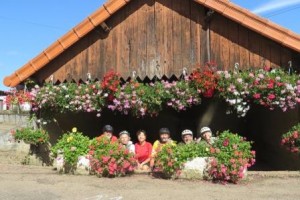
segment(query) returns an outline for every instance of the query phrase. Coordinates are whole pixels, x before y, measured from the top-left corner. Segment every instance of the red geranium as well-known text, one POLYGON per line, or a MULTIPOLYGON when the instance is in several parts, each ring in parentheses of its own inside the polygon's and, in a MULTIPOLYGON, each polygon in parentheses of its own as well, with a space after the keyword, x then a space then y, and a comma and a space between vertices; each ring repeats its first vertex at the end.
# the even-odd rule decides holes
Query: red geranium
POLYGON ((191 82, 191 84, 197 88, 198 93, 204 94, 203 95, 203 96, 208 98, 213 97, 214 93, 215 90, 217 86, 218 76, 215 72, 211 67, 216 65, 213 63, 207 63, 203 68, 199 67, 192 72, 190 76, 191 82))
POLYGON ((107 93, 108 100, 111 101, 114 99, 114 94, 118 91, 120 84, 120 75, 117 73, 113 71, 110 71, 105 74, 101 83, 101 87, 103 91, 107 93))

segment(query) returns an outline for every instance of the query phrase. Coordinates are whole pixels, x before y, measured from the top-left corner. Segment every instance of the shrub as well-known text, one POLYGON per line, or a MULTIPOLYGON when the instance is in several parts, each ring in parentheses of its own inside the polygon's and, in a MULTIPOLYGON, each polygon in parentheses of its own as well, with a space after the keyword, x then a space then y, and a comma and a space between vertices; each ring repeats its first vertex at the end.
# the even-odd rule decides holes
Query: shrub
POLYGON ((285 146, 289 151, 295 153, 299 153, 300 151, 300 124, 296 124, 298 125, 293 126, 288 132, 283 135, 282 136, 281 145, 285 146))
POLYGON ((133 171, 136 164, 136 161, 133 154, 129 152, 126 148, 121 145, 117 143, 111 143, 107 138, 103 137, 99 137, 94 139, 93 139, 89 148, 89 155, 91 166, 91 171, 100 177, 113 177, 124 176, 129 173, 133 171))
POLYGON ((51 149, 52 155, 56 158, 59 154, 63 154, 64 160, 64 164, 65 166, 69 166, 72 173, 76 168, 76 166, 78 159, 79 156, 86 156, 88 152, 88 148, 90 143, 89 137, 83 136, 81 132, 77 132, 77 128, 72 128, 72 132, 68 132, 64 134, 63 134, 62 138, 58 140, 58 141, 51 149))
POLYGON ((158 171, 162 171, 167 177, 171 177, 175 178, 179 176, 182 169, 185 163, 190 160, 197 157, 206 157, 210 156, 209 148, 203 143, 198 144, 196 143, 193 143, 189 144, 178 144, 177 146, 170 144, 171 145, 168 144, 163 147, 161 151, 159 151, 155 160, 155 164, 157 172, 158 171))
POLYGON ((12 134, 15 140, 22 140, 26 143, 34 144, 34 145, 46 143, 49 141, 49 135, 45 130, 41 129, 34 129, 31 127, 27 127, 25 128, 17 129, 16 131, 12 131, 12 134))
POLYGON ((251 142, 245 141, 244 138, 236 134, 234 134, 228 131, 224 131, 215 142, 210 149, 211 156, 214 157, 211 163, 211 167, 209 173, 213 180, 218 181, 224 182, 228 181, 231 182, 236 183, 243 178, 248 167, 252 166, 255 162, 255 151, 251 151, 251 142))

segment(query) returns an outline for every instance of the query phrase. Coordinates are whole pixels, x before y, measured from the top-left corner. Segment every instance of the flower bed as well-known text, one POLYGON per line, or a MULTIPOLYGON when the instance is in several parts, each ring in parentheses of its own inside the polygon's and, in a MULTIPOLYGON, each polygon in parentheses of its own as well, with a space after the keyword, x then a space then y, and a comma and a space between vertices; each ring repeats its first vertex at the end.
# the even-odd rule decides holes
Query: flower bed
POLYGON ((170 107, 179 112, 185 110, 190 107, 201 103, 201 98, 213 97, 214 96, 226 101, 232 110, 239 116, 244 117, 249 109, 252 103, 258 104, 273 110, 278 107, 284 111, 292 109, 300 102, 300 80, 298 75, 290 75, 279 69, 275 69, 271 71, 261 70, 225 71, 215 71, 207 67, 205 68, 198 68, 193 71, 191 75, 177 81, 170 82, 162 80, 151 83, 139 83, 135 79, 125 83, 121 83, 119 74, 115 72, 108 72, 104 77, 102 81, 94 82, 87 82, 82 84, 70 83, 63 83, 59 85, 46 84, 41 88, 37 87, 32 90, 31 95, 33 98, 33 111, 38 112, 42 118, 53 118, 49 114, 72 112, 96 112, 98 117, 101 115, 101 111, 105 108, 127 115, 129 114, 136 117, 153 116, 157 116, 162 109, 166 107, 170 107))
POLYGON ((171 177, 175 178, 179 176, 184 167, 185 163, 199 157, 211 157, 207 160, 208 162, 203 172, 207 174, 207 178, 211 178, 215 181, 236 183, 243 178, 248 167, 252 166, 255 162, 255 152, 251 150, 251 142, 247 142, 244 138, 228 131, 224 131, 212 146, 210 146, 204 143, 194 143, 186 145, 179 144, 178 146, 167 145, 159 152, 156 158, 156 171, 162 171, 167 177, 171 177))

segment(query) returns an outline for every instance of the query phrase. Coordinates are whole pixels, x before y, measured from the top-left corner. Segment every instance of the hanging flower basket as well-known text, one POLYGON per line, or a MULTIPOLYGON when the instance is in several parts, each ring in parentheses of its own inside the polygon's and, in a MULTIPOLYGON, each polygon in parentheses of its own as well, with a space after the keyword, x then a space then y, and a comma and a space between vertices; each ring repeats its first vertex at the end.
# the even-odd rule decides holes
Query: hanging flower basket
POLYGON ((215 90, 216 89, 208 89, 203 93, 203 97, 208 98, 212 98, 214 96, 215 90))

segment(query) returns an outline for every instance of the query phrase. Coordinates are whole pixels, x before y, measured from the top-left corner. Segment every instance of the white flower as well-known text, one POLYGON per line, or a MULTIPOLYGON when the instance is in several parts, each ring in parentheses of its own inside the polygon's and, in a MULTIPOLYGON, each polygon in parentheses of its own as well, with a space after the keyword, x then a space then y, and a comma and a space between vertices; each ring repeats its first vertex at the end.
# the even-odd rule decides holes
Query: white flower
POLYGON ((233 94, 236 96, 240 95, 239 94, 236 90, 233 94))
POLYGON ((286 84, 286 89, 289 90, 294 90, 293 86, 290 84, 286 84))
POLYGON ((242 83, 244 81, 240 78, 238 78, 237 81, 238 83, 242 83))
POLYGON ((231 105, 237 104, 236 103, 236 99, 227 99, 228 103, 231 105))

